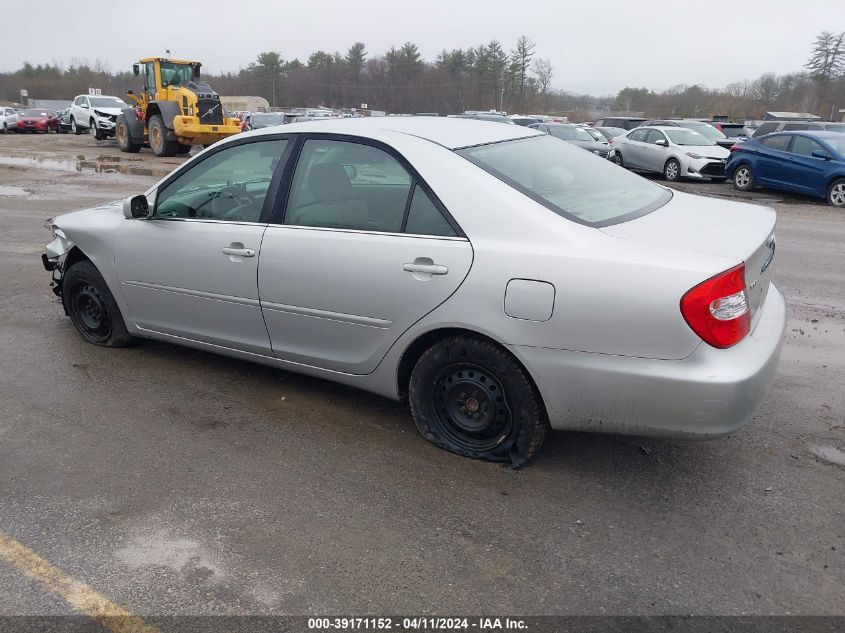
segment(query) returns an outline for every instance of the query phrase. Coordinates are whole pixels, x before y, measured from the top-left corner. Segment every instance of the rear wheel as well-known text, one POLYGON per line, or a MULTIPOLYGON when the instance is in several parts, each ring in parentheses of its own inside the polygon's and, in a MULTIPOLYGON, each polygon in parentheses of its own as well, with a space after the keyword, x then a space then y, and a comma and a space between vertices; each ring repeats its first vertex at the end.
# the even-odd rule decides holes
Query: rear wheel
POLYGON ((192 148, 192 146, 183 144, 180 143, 176 153, 178 154, 176 155, 185 155, 189 154, 192 148))
POLYGON ((663 175, 666 181, 673 182, 680 180, 681 169, 680 162, 676 159, 672 158, 665 163, 663 175))
POLYGON ((829 205, 838 208, 845 208, 845 179, 838 179, 832 183, 828 190, 827 199, 829 205))
POLYGON ((752 168, 747 164, 742 164, 735 171, 733 180, 735 188, 742 191, 750 191, 754 186, 754 176, 752 168))
POLYGON ((130 132, 129 127, 124 115, 120 114, 117 119, 116 128, 116 136, 119 148, 122 152, 131 153, 135 153, 139 152, 141 148, 141 144, 133 142, 130 132))
POLYGON ((623 167, 624 165, 623 158, 619 150, 616 150, 614 157, 614 161, 617 166, 623 167))
POLYGON ((161 157, 167 157, 175 155, 179 145, 178 141, 170 141, 166 140, 167 130, 160 114, 150 117, 148 125, 149 144, 155 155, 161 157))
POLYGON ((73 323, 81 335, 87 342, 97 345, 109 347, 118 347, 127 345, 131 340, 119 309, 108 287, 96 267, 89 260, 82 260, 71 266, 65 274, 63 282, 63 300, 73 323))
POLYGON ((536 453, 546 436, 549 426, 539 393, 525 370, 509 352, 488 340, 465 336, 453 336, 436 343, 421 356, 412 372, 409 389, 409 399, 413 418, 420 433, 437 446, 464 456, 500 462, 509 462, 515 467, 521 466, 536 453))

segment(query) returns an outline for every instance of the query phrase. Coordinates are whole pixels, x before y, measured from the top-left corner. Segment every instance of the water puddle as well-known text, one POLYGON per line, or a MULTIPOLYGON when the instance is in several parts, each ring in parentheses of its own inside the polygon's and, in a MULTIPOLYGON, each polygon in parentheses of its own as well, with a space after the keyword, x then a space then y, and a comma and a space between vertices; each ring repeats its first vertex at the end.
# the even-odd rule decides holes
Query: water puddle
POLYGON ((836 465, 845 466, 845 451, 841 450, 837 446, 821 445, 810 445, 808 448, 810 452, 823 461, 836 465))
POLYGON ((42 169, 53 171, 91 173, 118 173, 128 175, 153 176, 163 177, 167 175, 181 164, 149 162, 139 158, 132 159, 119 157, 105 156, 94 158, 88 158, 83 155, 72 158, 51 158, 7 156, 0 155, 0 165, 4 165, 42 169))
POLYGON ((21 197, 30 195, 29 191, 25 189, 20 187, 0 185, 0 196, 21 197))

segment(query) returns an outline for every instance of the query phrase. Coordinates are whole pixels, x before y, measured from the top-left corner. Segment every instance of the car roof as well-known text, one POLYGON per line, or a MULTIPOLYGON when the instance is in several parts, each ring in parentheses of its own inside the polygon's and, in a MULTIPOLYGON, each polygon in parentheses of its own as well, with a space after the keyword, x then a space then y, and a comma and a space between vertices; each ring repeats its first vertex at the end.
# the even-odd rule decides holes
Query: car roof
POLYGON ((321 120, 317 119, 306 122, 286 124, 282 129, 276 126, 247 134, 309 133, 342 134, 367 137, 384 132, 394 132, 422 138, 447 148, 453 149, 542 135, 539 131, 525 127, 471 118, 427 117, 411 117, 371 117, 321 120))
MULTIPOLYGON (((843 137, 842 133, 840 132, 821 130, 790 130, 788 131, 783 131, 772 133, 771 135, 776 134, 780 136, 795 135, 800 135, 817 137, 823 139, 831 138, 832 139, 838 139, 843 137)), ((769 136, 768 134, 762 136, 769 136)))

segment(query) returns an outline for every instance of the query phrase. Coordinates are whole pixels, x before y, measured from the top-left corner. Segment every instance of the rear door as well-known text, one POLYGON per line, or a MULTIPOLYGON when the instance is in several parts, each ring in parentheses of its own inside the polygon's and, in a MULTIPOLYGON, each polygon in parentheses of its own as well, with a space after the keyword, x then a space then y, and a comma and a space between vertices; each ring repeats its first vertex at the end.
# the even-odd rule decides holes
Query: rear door
POLYGON ((622 152, 623 160, 625 166, 646 169, 647 161, 645 147, 645 140, 650 128, 639 128, 626 135, 622 152))
POLYGON ((787 167, 791 159, 789 148, 792 136, 782 134, 771 134, 761 138, 759 142, 764 146, 765 150, 759 153, 759 157, 754 166, 755 178, 758 183, 781 187, 786 176, 787 167))
POLYGON ((355 138, 311 134, 303 141, 292 177, 284 215, 268 227, 263 239, 258 276, 262 307, 274 354, 280 359, 352 374, 371 373, 398 337, 423 316, 449 298, 467 276, 474 256, 469 242, 415 170, 390 148, 355 138))
POLYGON ((668 155, 668 146, 657 145, 657 141, 662 140, 668 144, 668 140, 665 134, 660 130, 651 128, 647 133, 642 148, 642 158, 644 166, 651 171, 662 172, 668 155))

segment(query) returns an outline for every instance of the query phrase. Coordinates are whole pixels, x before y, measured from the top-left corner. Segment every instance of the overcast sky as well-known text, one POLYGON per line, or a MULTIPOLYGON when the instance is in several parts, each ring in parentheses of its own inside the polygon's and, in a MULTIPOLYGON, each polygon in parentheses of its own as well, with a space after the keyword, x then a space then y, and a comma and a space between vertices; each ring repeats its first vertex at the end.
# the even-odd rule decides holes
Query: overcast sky
POLYGON ((612 94, 627 85, 661 90, 681 83, 722 87, 731 82, 769 72, 784 73, 802 69, 813 39, 822 30, 845 30, 845 0, 768 0, 764 2, 692 3, 676 0, 580 0, 576 2, 524 0, 437 0, 380 2, 373 0, 262 0, 179 2, 93 2, 86 0, 41 0, 36 3, 9 0, 0 11, 0 71, 17 70, 23 62, 69 64, 73 58, 105 61, 112 70, 129 69, 136 58, 160 54, 169 48, 174 56, 201 60, 206 72, 235 71, 248 65, 260 51, 276 50, 286 59, 305 59, 316 49, 345 52, 353 41, 364 41, 371 56, 408 41, 416 43, 427 60, 433 60, 440 50, 472 46, 498 39, 508 51, 523 33, 536 43, 535 55, 550 59, 554 68, 553 87, 581 93, 612 94))

